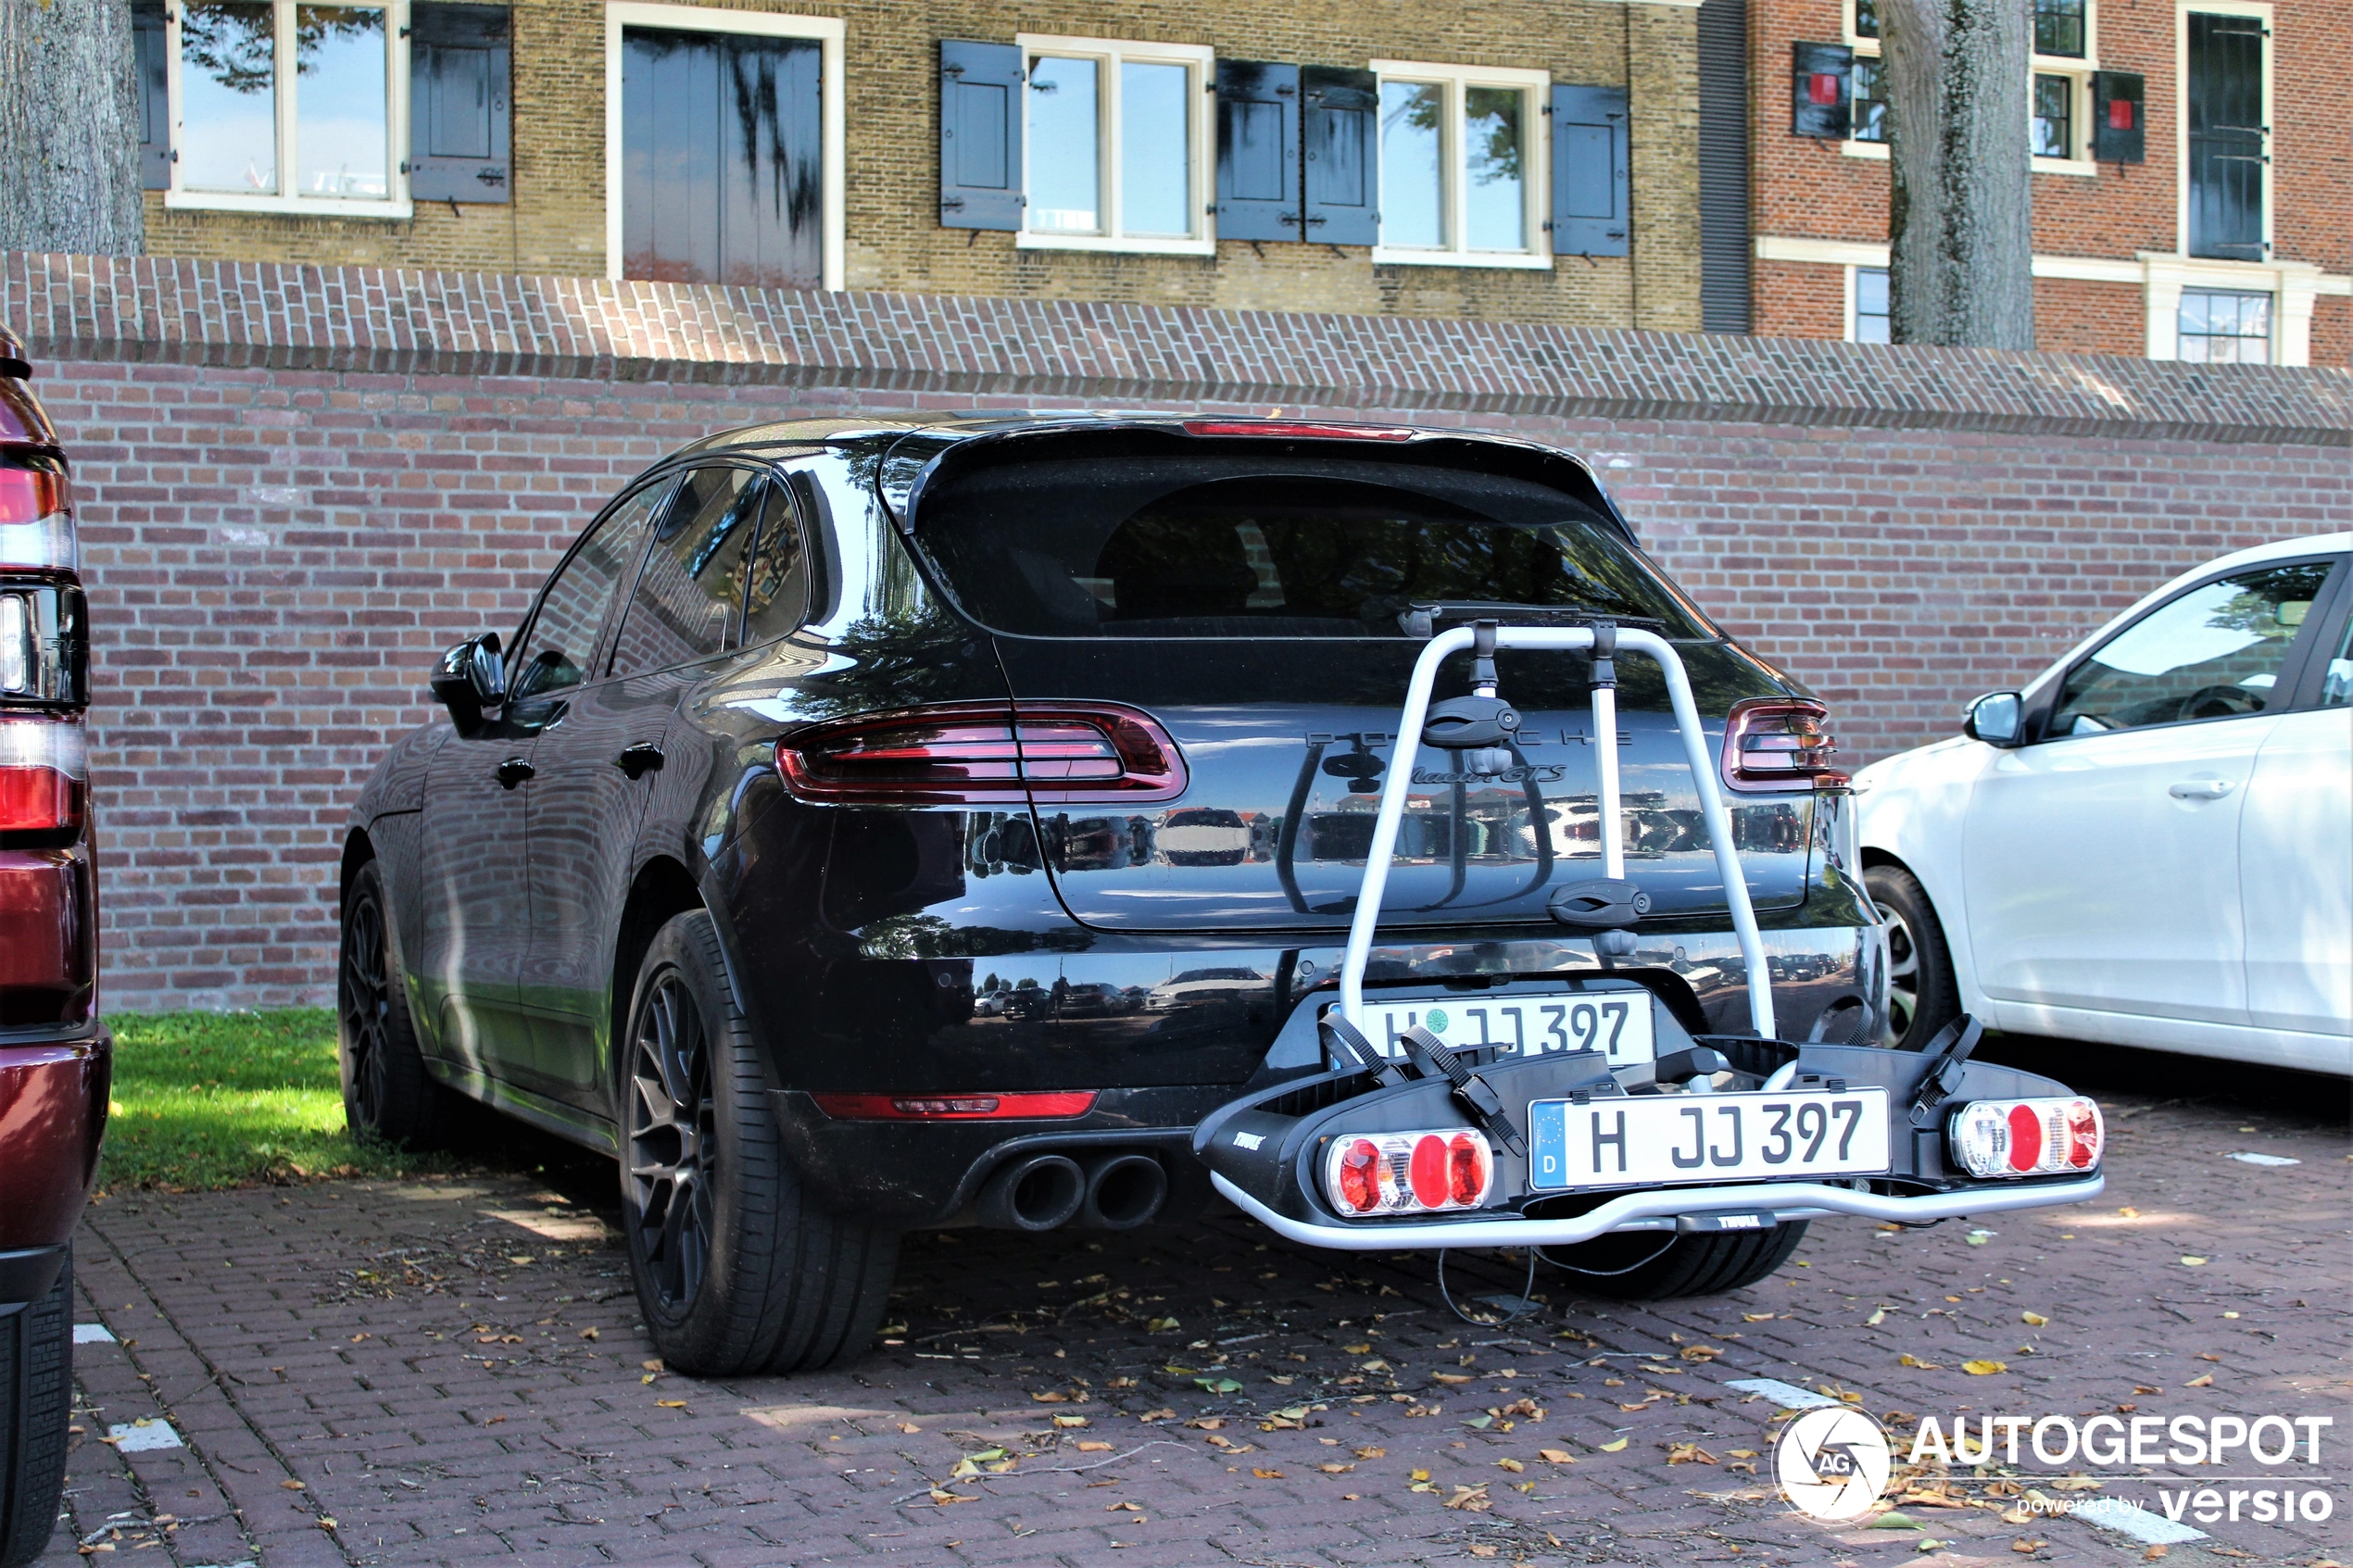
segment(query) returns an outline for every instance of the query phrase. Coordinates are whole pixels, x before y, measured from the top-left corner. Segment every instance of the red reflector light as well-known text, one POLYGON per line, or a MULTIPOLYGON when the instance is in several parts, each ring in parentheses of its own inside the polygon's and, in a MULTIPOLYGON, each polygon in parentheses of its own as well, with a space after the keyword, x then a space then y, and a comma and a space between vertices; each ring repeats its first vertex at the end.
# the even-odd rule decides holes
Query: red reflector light
POLYGON ((1142 803, 1173 799, 1186 788, 1187 771, 1176 745, 1157 722, 1138 710, 1103 703, 1058 702, 1007 705, 947 705, 826 722, 799 732, 777 746, 777 767, 786 785, 798 798, 820 803, 858 805, 988 804, 1029 798, 1039 804, 1142 803))
POLYGON ((1981 1178, 2086 1173, 2098 1165, 2104 1142, 2104 1121, 2095 1103, 2086 1098, 2041 1098, 2013 1101, 1973 1101, 1955 1112, 1948 1125, 1947 1139, 1954 1164, 1981 1178))
POLYGON ((0 458, 0 566, 68 571, 78 571, 78 550, 71 517, 71 485, 66 474, 47 467, 26 467, 0 458))
POLYGON ((45 719, 0 722, 0 833, 51 833, 79 830, 85 811, 86 785, 83 734, 78 721, 45 719))
POLYGON ((1052 1091, 1014 1093, 930 1096, 819 1093, 812 1097, 828 1116, 839 1120, 878 1120, 918 1121, 976 1119, 1063 1119, 1084 1116, 1093 1109, 1097 1091, 1052 1091))
POLYGON ((1721 776, 1729 789, 1750 792, 1838 787, 1846 784, 1848 774, 1832 764, 1836 743, 1826 728, 1830 712, 1824 704, 1807 699, 1768 698, 1736 704, 1729 719, 1721 756, 1721 776))
POLYGON ((1351 424, 1337 422, 1265 420, 1188 420, 1182 428, 1195 436, 1260 436, 1401 442, 1414 439, 1417 432, 1412 428, 1351 424))
POLYGON ((1327 1146, 1323 1157, 1325 1189, 1336 1210, 1348 1217, 1467 1210, 1483 1207, 1494 1189, 1494 1159, 1484 1135, 1466 1127, 1338 1137, 1327 1146))

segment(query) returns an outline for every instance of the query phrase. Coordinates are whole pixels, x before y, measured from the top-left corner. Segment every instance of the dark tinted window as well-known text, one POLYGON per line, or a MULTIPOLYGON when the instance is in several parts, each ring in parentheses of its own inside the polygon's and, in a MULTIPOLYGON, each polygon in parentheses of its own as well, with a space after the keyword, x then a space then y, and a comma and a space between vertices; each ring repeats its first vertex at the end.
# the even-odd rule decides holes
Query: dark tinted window
POLYGON ((742 602, 749 554, 767 482, 751 470, 716 467, 692 470, 663 513, 615 644, 610 672, 619 676, 662 669, 716 655, 733 645, 738 608, 742 602))
POLYGON ((1665 622, 1672 635, 1705 635, 1689 610, 1607 522, 1576 499, 1536 482, 1407 464, 1342 459, 1265 459, 1207 455, 1055 458, 1002 464, 957 478, 924 501, 916 534, 966 608, 986 624, 1018 633, 1072 636, 1403 636, 1400 615, 1416 603, 1489 603, 1581 608, 1665 622))
POLYGON ((748 646, 770 641, 798 630, 807 611, 809 572, 803 542, 786 486, 771 483, 767 489, 755 561, 750 573, 742 641, 748 646))
POLYGON ((512 701, 582 684, 618 585, 638 561, 649 519, 671 487, 666 480, 632 495, 599 521, 543 592, 539 606, 509 671, 512 701))

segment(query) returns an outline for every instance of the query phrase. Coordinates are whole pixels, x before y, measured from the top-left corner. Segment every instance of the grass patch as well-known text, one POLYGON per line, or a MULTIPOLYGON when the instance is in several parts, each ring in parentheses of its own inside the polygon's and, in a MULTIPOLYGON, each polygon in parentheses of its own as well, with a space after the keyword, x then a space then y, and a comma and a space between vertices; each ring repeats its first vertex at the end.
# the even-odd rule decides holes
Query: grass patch
POLYGON ((254 1013, 184 1012, 111 1019, 116 1040, 112 1101, 99 1174, 101 1187, 193 1190, 337 1177, 412 1175, 455 1170, 460 1162, 444 1153, 413 1153, 352 1135, 346 1127, 338 1078, 334 1014, 327 1009, 291 1009, 254 1013))

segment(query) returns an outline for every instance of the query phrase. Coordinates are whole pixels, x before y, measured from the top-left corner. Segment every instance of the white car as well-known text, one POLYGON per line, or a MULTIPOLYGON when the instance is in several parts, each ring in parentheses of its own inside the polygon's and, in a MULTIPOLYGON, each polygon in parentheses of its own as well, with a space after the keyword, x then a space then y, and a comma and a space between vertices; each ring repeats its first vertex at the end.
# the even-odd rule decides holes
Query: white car
POLYGON ((2353 533, 2282 542, 2226 557, 2175 579, 2115 619, 2024 688, 1980 696, 1966 709, 1963 735, 1870 764, 1856 777, 1867 886, 1888 921, 1893 997, 1887 1043, 1916 1047, 1958 1010, 2007 1031, 2152 1047, 2337 1073, 2353 1073, 2353 533))

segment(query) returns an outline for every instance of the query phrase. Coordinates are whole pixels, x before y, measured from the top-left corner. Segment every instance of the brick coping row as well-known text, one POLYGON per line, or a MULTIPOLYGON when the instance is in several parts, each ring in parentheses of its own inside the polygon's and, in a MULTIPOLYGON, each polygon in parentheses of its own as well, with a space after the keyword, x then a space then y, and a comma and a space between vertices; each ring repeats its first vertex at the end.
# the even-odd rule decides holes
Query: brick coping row
POLYGON ((2353 370, 2164 363, 2127 358, 1917 347, 1421 318, 1214 309, 1040 299, 771 290, 598 279, 0 252, 0 318, 32 358, 451 376, 764 383, 1022 396, 1413 408, 1484 414, 1960 430, 2127 439, 2167 438, 2311 446, 2353 446, 2353 370))

